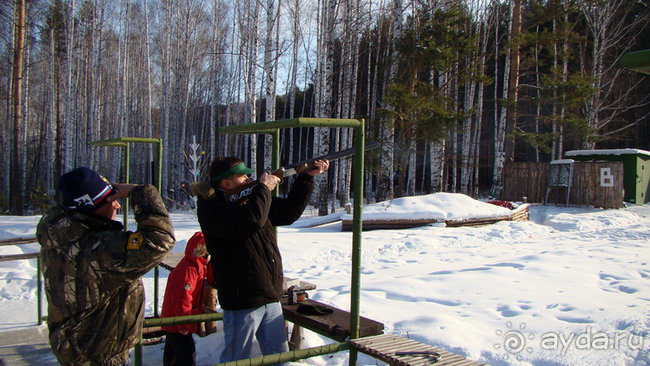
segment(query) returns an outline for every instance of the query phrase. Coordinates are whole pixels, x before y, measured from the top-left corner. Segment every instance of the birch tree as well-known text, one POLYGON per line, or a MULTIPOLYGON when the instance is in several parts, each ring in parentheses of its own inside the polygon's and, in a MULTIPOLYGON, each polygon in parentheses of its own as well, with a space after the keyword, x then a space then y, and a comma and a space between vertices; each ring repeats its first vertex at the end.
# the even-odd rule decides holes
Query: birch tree
MULTIPOLYGON (((169 139, 170 121, 170 111, 171 107, 170 102, 172 51, 171 47, 172 31, 172 16, 175 6, 175 0, 162 0, 163 10, 163 28, 160 41, 161 55, 161 75, 161 119, 160 128, 162 141, 163 155, 163 160, 169 163, 170 155, 170 143, 169 139)), ((162 167, 162 182, 161 193, 166 196, 168 190, 169 164, 165 163, 162 167)))
POLYGON ((637 107, 648 103, 648 96, 641 101, 631 102, 629 98, 633 90, 643 82, 643 78, 639 78, 631 85, 619 85, 624 79, 625 70, 619 66, 620 57, 629 51, 637 43, 640 27, 647 26, 649 15, 647 10, 639 12, 634 6, 638 4, 634 1, 618 0, 605 1, 601 0, 584 0, 580 2, 580 7, 588 26, 591 40, 591 64, 590 74, 592 78, 592 94, 585 106, 586 120, 591 132, 586 138, 583 144, 584 148, 593 148, 596 141, 606 136, 614 135, 633 126, 648 115, 641 116, 635 121, 631 121, 615 127, 614 122, 624 120, 623 113, 637 107))
MULTIPOLYGON (((335 26, 336 14, 338 6, 338 0, 325 0, 320 24, 321 26, 319 33, 318 69, 322 73, 318 77, 319 88, 315 103, 318 108, 315 113, 316 117, 331 118, 332 114, 332 98, 333 66, 335 33, 335 26)), ((327 203, 329 194, 327 174, 318 174, 315 179, 316 202, 319 211, 319 215, 323 216, 328 214, 328 207, 327 203)), ((314 156, 319 156, 329 153, 330 135, 329 128, 325 127, 315 128, 314 147, 313 145, 314 156)))
MULTIPOLYGON (((490 193, 493 197, 499 197, 503 188, 503 177, 502 175, 506 159, 506 153, 505 148, 507 131, 506 126, 507 108, 505 104, 499 105, 496 97, 498 94, 498 83, 495 82, 495 90, 494 121, 495 125, 494 130, 494 153, 493 174, 492 187, 490 193)), ((511 53, 506 53, 503 71, 503 79, 501 99, 508 100, 509 91, 510 63, 511 53)), ((495 55, 499 55, 499 45, 500 41, 499 34, 499 22, 497 17, 495 28, 495 55)), ((498 62, 495 62, 495 80, 497 80, 498 74, 498 62)), ((508 34, 511 34, 512 21, 508 21, 508 34)), ((510 15, 512 14, 514 5, 511 0, 509 8, 510 15)), ((496 11, 498 16, 498 3, 496 11)))
MULTIPOLYGON (((395 143, 394 126, 388 124, 381 127, 380 138, 382 142, 382 147, 380 169, 378 180, 377 200, 380 201, 392 199, 394 196, 394 163, 395 143)), ((402 35, 402 27, 403 7, 402 0, 393 0, 392 29, 389 42, 391 46, 391 58, 390 70, 387 79, 393 81, 397 73, 399 53, 397 50, 397 41, 402 35)))
MULTIPOLYGON (((264 50, 265 98, 265 121, 271 121, 275 120, 276 110, 276 81, 277 71, 278 53, 276 41, 276 35, 279 31, 279 15, 281 4, 278 4, 276 9, 275 0, 267 0, 266 5, 266 33, 264 50)), ((270 167, 271 163, 272 138, 269 134, 265 134, 264 141, 264 167, 270 167)))
MULTIPOLYGON (((244 55, 244 68, 245 103, 246 107, 245 118, 246 123, 257 123, 256 97, 257 76, 257 62, 259 39, 259 23, 261 8, 261 3, 258 1, 243 3, 244 9, 240 9, 240 33, 242 37, 241 54, 244 55)), ((250 142, 249 149, 250 153, 249 158, 251 169, 257 170, 256 156, 257 152, 257 135, 250 135, 250 142)))
POLYGON ((74 114, 74 99, 73 81, 74 61, 73 57, 74 53, 75 31, 76 30, 74 18, 75 16, 76 0, 72 0, 68 3, 64 13, 66 17, 66 82, 65 86, 66 90, 65 114, 64 116, 65 124, 64 143, 62 172, 64 172, 73 168, 75 163, 74 148, 75 127, 74 114))

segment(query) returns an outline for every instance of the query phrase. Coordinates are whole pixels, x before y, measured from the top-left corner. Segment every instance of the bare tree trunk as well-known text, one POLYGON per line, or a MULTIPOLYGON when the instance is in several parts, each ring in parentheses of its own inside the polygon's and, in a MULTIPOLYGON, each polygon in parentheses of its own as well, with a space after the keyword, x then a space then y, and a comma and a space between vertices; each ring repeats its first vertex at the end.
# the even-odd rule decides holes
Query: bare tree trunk
MULTIPOLYGON (((472 115, 469 113, 474 106, 474 97, 476 86, 476 82, 473 80, 469 80, 465 82, 464 95, 464 110, 467 116, 463 121, 463 125, 461 155, 461 184, 460 189, 463 194, 470 194, 471 187, 470 187, 472 168, 470 161, 473 135, 472 115)), ((466 60, 468 64, 471 64, 468 57, 466 60)))
MULTIPOLYGON (((356 111, 357 89, 358 91, 357 79, 359 56, 359 39, 361 16, 361 4, 359 0, 353 2, 352 10, 351 31, 350 54, 351 52, 350 62, 347 68, 349 77, 345 77, 349 84, 348 102, 346 102, 347 110, 346 118, 353 118, 357 115, 356 111)), ((352 168, 350 159, 344 159, 341 163, 342 171, 341 198, 341 206, 343 207, 348 203, 351 196, 351 184, 352 168)), ((344 136, 341 148, 345 149, 353 146, 353 131, 348 128, 344 128, 342 132, 344 136)))
POLYGON ((416 132, 416 126, 413 124, 410 128, 410 135, 408 139, 408 173, 407 178, 406 192, 408 196, 415 196, 416 174, 416 168, 417 148, 415 136, 416 132))
MULTIPOLYGON (((219 30, 220 8, 218 0, 213 0, 213 22, 212 47, 212 55, 210 69, 210 84, 212 87, 212 97, 210 105, 210 114, 209 137, 207 160, 211 161, 215 158, 219 149, 219 141, 216 139, 219 134, 219 127, 217 117, 217 107, 220 99, 218 99, 220 83, 217 82, 217 65, 221 59, 218 55, 219 49, 218 45, 219 37, 219 30)), ((231 103, 228 99, 227 104, 231 103)))
POLYGON ((12 84, 13 114, 13 144, 12 165, 10 170, 11 178, 11 211, 20 216, 24 213, 24 205, 25 183, 24 179, 25 165, 25 158, 23 149, 25 145, 24 136, 25 127, 23 119, 22 108, 23 61, 24 51, 25 22, 26 4, 25 0, 15 0, 14 17, 14 48, 12 84))
POLYGON ((164 3, 165 17, 163 35, 164 46, 161 52, 162 60, 161 103, 161 133, 163 149, 162 180, 162 184, 161 193, 164 197, 168 197, 168 182, 170 162, 170 143, 169 138, 171 105, 170 100, 171 73, 172 61, 171 57, 172 19, 175 0, 166 0, 164 3))
POLYGON ((50 28, 49 39, 50 43, 49 56, 50 63, 48 68, 50 73, 48 80, 49 88, 49 104, 48 102, 49 111, 46 135, 47 142, 46 147, 46 156, 53 164, 54 168, 46 174, 46 182, 48 189, 48 194, 53 197, 56 193, 54 185, 55 178, 61 175, 61 160, 57 153, 59 144, 59 137, 57 132, 58 120, 58 112, 57 105, 58 101, 57 94, 57 74, 55 50, 54 30, 50 28))
MULTIPOLYGON (((144 0, 145 33, 144 38, 146 63, 147 93, 146 120, 146 137, 154 138, 152 111, 152 96, 151 63, 150 43, 149 27, 149 23, 148 0, 144 0)), ((148 157, 147 162, 154 162, 153 146, 149 145, 147 148, 147 153, 148 157)), ((150 169, 146 169, 148 177, 150 169)), ((153 182, 153 179, 149 180, 153 182)))
POLYGON ((94 127, 95 107, 95 77, 94 73, 96 69, 95 60, 95 47, 97 11, 97 5, 94 0, 92 3, 92 15, 89 26, 90 32, 89 39, 87 42, 86 67, 85 73, 86 91, 86 149, 85 153, 89 166, 94 166, 95 161, 94 159, 93 148, 89 143, 94 140, 94 127))
POLYGON ((522 0, 511 0, 511 9, 510 32, 511 46, 510 50, 511 60, 509 82, 508 103, 510 107, 507 113, 506 125, 505 156, 506 160, 512 160, 514 157, 514 129, 517 124, 518 112, 518 97, 519 79, 520 57, 520 48, 518 44, 521 32, 521 12, 522 0))
MULTIPOLYGON (((265 121, 271 121, 275 120, 276 84, 275 75, 276 77, 277 50, 275 42, 275 33, 279 25, 278 20, 280 5, 279 3, 276 12, 275 8, 275 0, 267 0, 266 15, 266 32, 264 58, 264 72, 266 77, 265 86, 265 121)), ((270 167, 271 163, 272 137, 267 133, 264 138, 264 167, 270 167)))
POLYGON ((480 79, 478 87, 477 104, 478 109, 476 114, 477 116, 477 120, 475 125, 473 157, 474 165, 474 182, 473 197, 479 197, 479 153, 482 129, 483 113, 483 107, 484 101, 483 99, 485 83, 483 82, 485 74, 485 66, 487 54, 487 50, 489 26, 486 12, 483 9, 481 12, 483 20, 482 25, 482 35, 480 56, 479 73, 480 79))
MULTIPOLYGON (((0 147, 3 161, 11 162, 11 149, 13 132, 12 129, 13 126, 12 113, 13 108, 11 95, 7 95, 5 100, 6 102, 6 114, 0 135, 0 147)), ((1 207, 4 209, 11 209, 10 197, 11 185, 11 175, 4 171, 5 174, 1 174, 0 179, 2 179, 2 198, 7 200, 7 207, 1 207)), ((13 52, 6 52, 7 57, 6 62, 7 65, 11 65, 14 57, 13 52)), ((12 90, 12 77, 6 77, 7 83, 6 90, 12 90)), ((11 33, 11 43, 14 44, 16 35, 13 30, 11 33)), ((15 14, 15 11, 10 13, 15 14)))
MULTIPOLYGON (((500 115, 498 115, 499 111, 497 100, 495 97, 495 130, 494 153, 493 180, 491 191, 491 196, 498 198, 503 188, 503 178, 502 174, 506 159, 505 145, 506 135, 506 122, 507 108, 503 104, 500 109, 500 115)), ((503 90, 502 99, 508 99, 508 87, 509 83, 508 79, 510 75, 510 57, 511 53, 506 53, 505 60, 503 82, 503 90)), ((499 55, 498 48, 499 41, 498 32, 498 18, 495 27, 497 33, 495 45, 495 55, 499 55)), ((495 80, 498 80, 497 76, 498 65, 498 61, 495 65, 495 80)), ((495 81, 495 96, 496 94, 498 83, 495 81)), ((509 29, 513 23, 509 22, 509 29)))
MULTIPOLYGON (((395 145, 394 126, 381 126, 382 153, 381 156, 381 167, 378 179, 378 201, 382 201, 394 198, 394 185, 393 181, 394 169, 394 153, 395 145)), ((392 48, 390 72, 387 79, 392 82, 397 72, 397 60, 399 56, 397 49, 397 41, 401 36, 401 29, 403 9, 401 0, 393 0, 393 29, 391 37, 392 41, 390 42, 392 48)))
POLYGON ((74 104, 73 93, 73 84, 72 77, 74 60, 73 62, 75 34, 75 28, 74 14, 76 6, 76 0, 71 0, 69 7, 69 13, 67 14, 66 39, 66 49, 67 53, 66 60, 67 64, 66 97, 65 122, 64 144, 63 165, 63 172, 73 169, 75 160, 74 151, 74 140, 75 134, 74 125, 75 127, 73 104, 74 104))
MULTIPOLYGON (((333 67, 334 45, 335 36, 334 31, 334 24, 337 5, 337 0, 326 0, 325 5, 324 14, 322 23, 324 27, 320 34, 324 39, 321 44, 325 47, 321 52, 321 64, 324 68, 323 79, 321 83, 322 87, 322 99, 320 103, 320 112, 318 117, 324 117, 328 118, 332 117, 332 91, 333 67)), ((329 194, 327 174, 320 174, 315 177, 315 189, 318 193, 316 202, 319 212, 319 216, 328 215, 327 203, 329 194)), ((315 129, 314 148, 314 155, 320 155, 327 154, 329 150, 330 137, 329 128, 324 127, 315 129)))
MULTIPOLYGON (((246 111, 245 121, 248 123, 257 123, 256 112, 256 69, 257 51, 259 39, 259 22, 261 7, 260 1, 255 1, 252 7, 248 7, 248 18, 241 32, 243 41, 245 40, 244 50, 242 53, 246 55, 245 89, 246 111)), ((250 135, 250 160, 250 165, 253 170, 257 171, 256 153, 257 153, 257 135, 250 135)))
POLYGON ((443 180, 445 167, 444 160, 445 141, 443 140, 439 142, 429 142, 430 164, 430 180, 431 188, 430 186, 432 192, 440 192, 444 191, 444 184, 443 180))
MULTIPOLYGON (((557 146, 554 150, 557 154, 557 159, 561 159, 563 155, 564 129, 563 123, 565 118, 566 110, 566 96, 564 93, 562 97, 562 102, 560 110, 560 118, 561 124, 560 124, 557 132, 558 134, 558 139, 557 146)), ((568 78, 568 34, 565 29, 565 33, 563 41, 563 51, 562 74, 562 81, 566 82, 568 78)), ((569 17, 568 18, 569 13, 568 6, 563 3, 563 6, 567 6, 564 9, 564 27, 568 27, 569 17)))
MULTIPOLYGON (((23 171, 22 179, 24 183, 23 198, 24 196, 24 207, 28 207, 29 202, 27 196, 30 189, 32 190, 40 184, 37 174, 34 174, 35 166, 38 162, 33 156, 28 161, 27 152, 28 144, 32 141, 36 141, 35 134, 35 130, 34 126, 30 126, 31 122, 30 93, 30 73, 33 68, 31 66, 31 55, 32 39, 31 28, 27 26, 27 21, 26 23, 24 39, 24 87, 22 108, 23 124, 24 125, 22 139, 23 143, 21 148, 23 171), (28 133, 34 137, 30 139, 28 137, 28 133), (30 178, 32 179, 28 179, 28 171, 30 178)), ((25 7, 26 18, 30 18, 30 7, 31 3, 26 2, 25 7)))

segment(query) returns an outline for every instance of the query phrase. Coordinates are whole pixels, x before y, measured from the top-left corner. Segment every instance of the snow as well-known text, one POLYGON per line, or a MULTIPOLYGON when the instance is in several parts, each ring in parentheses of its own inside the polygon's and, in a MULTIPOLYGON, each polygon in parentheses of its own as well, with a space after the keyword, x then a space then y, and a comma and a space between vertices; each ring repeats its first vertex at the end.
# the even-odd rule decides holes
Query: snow
POLYGON ((587 156, 594 155, 623 155, 627 154, 640 155, 645 155, 650 156, 650 152, 645 150, 628 148, 622 149, 611 149, 589 150, 573 150, 565 152, 565 156, 578 156, 583 155, 587 156))
MULTIPOLYGON (((447 220, 473 218, 488 218, 508 216, 512 213, 509 209, 473 199, 463 194, 455 193, 436 193, 427 195, 410 197, 403 197, 366 206, 362 210, 362 220, 447 220)), ((352 220, 352 214, 345 214, 341 216, 341 220, 352 220)))
MULTIPOLYGON (((613 210, 584 207, 529 206, 531 220, 520 222, 505 221, 479 227, 446 227, 434 224, 413 229, 368 231, 363 233, 361 292, 361 312, 363 316, 385 323, 385 332, 403 336, 494 365, 646 365, 650 363, 650 228, 650 204, 613 210)), ((310 298, 345 309, 350 308, 350 264, 352 232, 341 232, 340 221, 310 228, 295 226, 279 228, 278 233, 286 276, 317 284, 317 289, 310 293, 310 298)), ((0 332, 36 326, 35 260, 0 262, 0 332)), ((364 217, 371 217, 374 209, 383 218, 435 215, 446 218, 492 212, 460 195, 410 197, 364 208, 364 217)), ((33 235, 39 217, 0 216, 0 239, 33 235)), ((204 338, 197 337, 198 365, 216 364, 223 345, 223 333, 219 332, 204 338)), ((199 227, 193 213, 173 213, 172 217, 178 242, 173 252, 182 252, 187 240, 199 227)), ((300 364, 319 365, 347 365, 347 352, 303 360, 300 364)), ((161 365, 163 344, 143 347, 144 365, 161 365)), ((38 251, 38 243, 18 246, 0 246, 0 255, 38 251)), ((152 315, 153 273, 144 277, 147 296, 146 313, 152 315)), ((313 347, 333 341, 306 331, 304 346, 313 347)), ((359 364, 370 365, 383 364, 368 356, 360 355, 359 364)), ((168 272, 161 269, 160 293, 162 297, 168 272)))
POLYGON ((572 164, 575 162, 573 159, 560 159, 558 160, 553 160, 549 163, 552 165, 572 164))

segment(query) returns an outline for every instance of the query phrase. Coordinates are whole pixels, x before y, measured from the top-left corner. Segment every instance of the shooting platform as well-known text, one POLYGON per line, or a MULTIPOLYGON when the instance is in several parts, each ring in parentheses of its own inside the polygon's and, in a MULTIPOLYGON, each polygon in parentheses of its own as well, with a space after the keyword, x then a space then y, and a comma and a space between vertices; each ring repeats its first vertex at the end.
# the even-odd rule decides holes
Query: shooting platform
POLYGON ((392 366, 422 365, 459 366, 479 366, 483 364, 443 350, 439 348, 428 345, 396 335, 388 334, 374 336, 351 340, 352 347, 357 349, 363 353, 367 354, 388 363, 392 366))

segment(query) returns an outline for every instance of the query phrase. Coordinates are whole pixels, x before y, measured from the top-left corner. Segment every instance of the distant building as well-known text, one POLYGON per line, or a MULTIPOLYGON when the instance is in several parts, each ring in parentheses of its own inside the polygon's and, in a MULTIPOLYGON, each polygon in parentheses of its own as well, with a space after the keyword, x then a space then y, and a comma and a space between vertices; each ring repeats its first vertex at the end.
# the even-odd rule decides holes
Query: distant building
POLYGON ((601 150, 573 150, 565 152, 565 157, 570 158, 576 161, 611 161, 622 162, 624 167, 624 200, 636 204, 642 204, 650 202, 650 152, 638 149, 603 149, 601 150))

